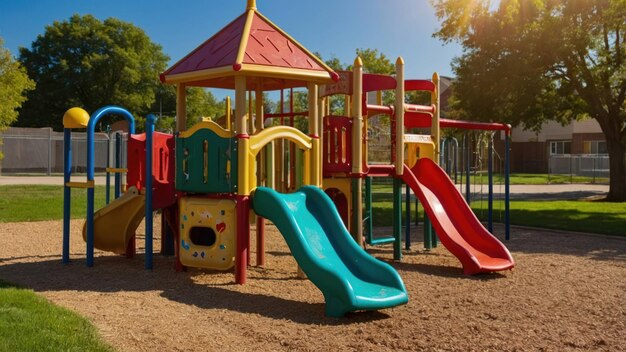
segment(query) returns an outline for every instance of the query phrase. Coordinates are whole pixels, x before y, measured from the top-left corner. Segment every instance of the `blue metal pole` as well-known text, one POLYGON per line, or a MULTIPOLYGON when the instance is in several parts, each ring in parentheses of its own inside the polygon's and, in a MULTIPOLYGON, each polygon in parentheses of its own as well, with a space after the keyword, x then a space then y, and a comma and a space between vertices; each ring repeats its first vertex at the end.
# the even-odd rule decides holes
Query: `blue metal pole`
POLYGON ((488 144, 488 231, 493 234, 493 135, 491 135, 488 144))
POLYGON ((454 182, 455 186, 457 182, 458 170, 458 151, 459 147, 458 140, 454 137, 452 137, 452 141, 454 142, 454 150, 453 148, 454 154, 453 160, 454 166, 453 164, 454 182))
MULTIPOLYGON (((121 168, 121 146, 122 134, 117 132, 116 136, 115 149, 115 168, 121 168)), ((121 194, 121 173, 116 172, 114 177, 115 181, 114 192, 115 199, 119 198, 121 194)))
POLYGON ((445 157, 446 145, 446 140, 445 138, 440 141, 440 148, 439 165, 446 169, 445 157))
POLYGON ((402 256, 401 247, 401 226, 402 228, 401 215, 402 211, 401 206, 402 200, 401 191, 402 181, 397 178, 393 178, 393 234, 395 239, 393 249, 393 254, 394 260, 401 260, 402 256))
POLYGON ((155 115, 149 114, 146 119, 146 158, 145 181, 146 192, 145 211, 145 269, 149 270, 153 268, 153 226, 152 189, 153 177, 152 173, 153 155, 153 139, 154 127, 156 119, 155 115))
POLYGON ((410 249, 411 241, 410 237, 411 221, 411 201, 410 197, 411 193, 411 189, 407 183, 405 186, 405 200, 406 204, 405 205, 406 209, 405 222, 405 249, 409 250, 410 249))
MULTIPOLYGON (((86 265, 89 267, 93 266, 94 262, 94 187, 88 187, 87 192, 86 228, 87 232, 86 239, 86 265)), ((87 129, 87 182, 94 181, 94 172, 95 166, 94 160, 95 158, 94 151, 95 125, 91 119, 87 129)))
MULTIPOLYGON (((94 183, 95 165, 94 143, 95 135, 95 127, 100 119, 107 114, 113 113, 121 115, 128 121, 129 129, 129 133, 134 133, 135 129, 135 122, 133 116, 125 109, 115 106, 106 106, 99 109, 93 114, 88 123, 87 130, 87 182, 94 183)), ((86 266, 91 267, 94 263, 94 187, 87 187, 87 205, 86 228, 87 232, 86 239, 86 266)))
POLYGON ((110 172, 107 170, 110 166, 110 159, 111 133, 111 129, 110 125, 107 125, 107 138, 108 136, 107 145, 107 159, 106 166, 107 164, 106 177, 106 184, 105 197, 107 206, 110 202, 110 172))
POLYGON ((471 155, 470 146, 471 142, 470 140, 469 133, 466 132, 464 140, 465 153, 466 165, 466 181, 466 188, 466 201, 468 205, 469 205, 471 201, 470 186, 470 171, 471 155))
POLYGON ((69 254, 70 248, 70 223, 71 201, 71 188, 66 185, 70 181, 71 175, 71 159, 72 155, 71 150, 71 129, 65 127, 64 132, 64 195, 63 232, 62 255, 62 262, 66 264, 70 262, 69 254))
POLYGON ((510 130, 506 131, 505 146, 505 240, 509 241, 510 237, 510 136, 510 130))

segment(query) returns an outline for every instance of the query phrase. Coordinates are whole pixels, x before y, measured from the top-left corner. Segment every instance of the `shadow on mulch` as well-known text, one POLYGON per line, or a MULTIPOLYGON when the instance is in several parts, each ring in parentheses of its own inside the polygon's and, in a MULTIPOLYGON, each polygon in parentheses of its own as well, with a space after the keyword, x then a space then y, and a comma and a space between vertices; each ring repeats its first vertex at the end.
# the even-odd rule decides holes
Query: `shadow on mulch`
MULTIPOLYGON (((537 254, 551 254, 581 256, 588 257, 593 260, 613 262, 626 262, 626 238, 616 236, 573 233, 543 229, 512 227, 511 232, 511 238, 508 242, 504 240, 503 224, 494 224, 494 231, 498 239, 507 247, 514 257, 516 253, 537 254)), ((423 250, 423 231, 421 225, 417 228, 413 228, 411 232, 412 245, 411 250, 407 252, 404 248, 404 240, 402 245, 403 253, 417 256, 440 255, 432 252, 423 250)), ((392 252, 391 244, 380 247, 368 246, 367 251, 374 256, 387 255, 392 252)), ((385 227, 379 232, 388 231, 385 227)), ((442 247, 441 242, 438 247, 442 247)))
MULTIPOLYGON (((390 318, 386 313, 375 311, 348 313, 344 319, 330 318, 324 315, 324 303, 309 303, 260 293, 242 292, 247 287, 235 284, 231 272, 216 272, 196 270, 176 273, 173 268, 174 259, 155 256, 154 271, 143 270, 144 255, 138 255, 130 260, 117 256, 107 256, 97 257, 95 267, 86 268, 84 260, 76 260, 68 265, 61 264, 59 255, 55 260, 0 265, 0 277, 12 283, 31 288, 35 291, 64 291, 69 290, 107 293, 160 291, 161 296, 175 302, 199 307, 206 310, 223 309, 244 313, 255 314, 278 320, 289 320, 298 323, 324 325, 342 325, 375 321, 390 318), (194 283, 194 277, 215 274, 217 283, 194 283), (231 281, 227 282, 229 275, 231 281)), ((254 278, 249 277, 249 282, 256 280, 274 280, 278 286, 290 279, 254 278)), ((0 258, 0 262, 5 261, 12 261, 19 258, 0 258)), ((290 280, 300 280, 295 277, 290 280)))

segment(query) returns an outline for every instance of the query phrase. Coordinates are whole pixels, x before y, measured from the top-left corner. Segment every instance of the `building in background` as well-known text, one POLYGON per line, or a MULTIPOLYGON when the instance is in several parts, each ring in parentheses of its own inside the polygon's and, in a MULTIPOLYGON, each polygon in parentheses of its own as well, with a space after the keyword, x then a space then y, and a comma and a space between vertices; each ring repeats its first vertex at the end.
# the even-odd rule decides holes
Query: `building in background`
POLYGON ((539 173, 570 174, 590 176, 608 177, 608 155, 605 137, 597 121, 593 119, 589 119, 581 121, 575 121, 565 126, 553 121, 544 123, 541 128, 540 132, 526 131, 518 127, 513 129, 512 133, 511 156, 511 171, 519 173, 539 173))

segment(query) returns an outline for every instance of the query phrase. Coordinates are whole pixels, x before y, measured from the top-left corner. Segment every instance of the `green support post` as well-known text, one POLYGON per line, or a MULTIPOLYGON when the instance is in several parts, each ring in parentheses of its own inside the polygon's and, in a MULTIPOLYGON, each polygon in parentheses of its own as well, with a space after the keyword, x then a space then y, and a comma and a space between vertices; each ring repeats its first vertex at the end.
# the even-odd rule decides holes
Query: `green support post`
POLYGON ((432 227, 430 221, 430 220, 426 214, 425 213, 424 220, 424 247, 427 251, 433 248, 432 243, 433 234, 432 233, 432 227))
POLYGON ((394 243, 394 260, 401 260, 402 256, 401 247, 401 240, 402 218, 402 191, 401 193, 402 181, 398 178, 394 178, 393 183, 393 235, 395 240, 394 243))
POLYGON ((365 212, 366 212, 364 220, 365 220, 365 227, 367 232, 366 235, 366 242, 372 246, 373 240, 373 220, 372 215, 373 217, 372 210, 372 188, 371 190, 372 182, 372 177, 365 177, 365 212))
POLYGON ((352 225, 351 227, 352 231, 352 235, 355 240, 357 239, 357 232, 359 227, 358 225, 359 219, 358 212, 362 211, 358 202, 358 198, 356 195, 362 191, 358 186, 357 178, 351 178, 352 195, 353 193, 352 200, 352 225))

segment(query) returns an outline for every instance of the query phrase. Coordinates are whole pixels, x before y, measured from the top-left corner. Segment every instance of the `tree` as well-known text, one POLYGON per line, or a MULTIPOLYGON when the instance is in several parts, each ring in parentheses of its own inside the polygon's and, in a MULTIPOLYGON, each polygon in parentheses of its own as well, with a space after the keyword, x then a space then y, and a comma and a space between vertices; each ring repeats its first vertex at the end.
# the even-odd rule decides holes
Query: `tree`
POLYGON ((624 62, 626 55, 626 0, 502 0, 497 7, 490 0, 435 0, 436 14, 442 22, 440 30, 433 35, 445 41, 459 41, 464 47, 463 54, 452 63, 457 77, 452 103, 456 115, 465 118, 478 117, 484 120, 501 120, 530 129, 538 129, 542 122, 553 119, 564 123, 572 120, 591 117, 597 120, 605 136, 610 160, 610 189, 607 199, 613 201, 626 201, 626 66, 624 62))
POLYGON ((155 99, 155 93, 159 84, 158 75, 165 69, 169 58, 162 51, 161 46, 153 43, 144 31, 130 23, 113 18, 101 21, 90 15, 74 15, 67 21, 52 23, 32 44, 31 49, 21 48, 19 60, 27 70, 28 74, 37 84, 36 89, 30 92, 17 121, 18 125, 31 127, 50 126, 58 130, 62 128, 62 115, 69 107, 80 106, 91 112, 103 106, 112 104, 124 107, 136 116, 142 116, 148 112, 155 99))
MULTIPOLYGON (((0 131, 4 130, 16 120, 18 115, 17 110, 26 99, 25 93, 34 88, 34 82, 29 79, 24 68, 14 59, 9 51, 3 45, 3 39, 0 37, 0 131)), ((0 151, 0 160, 3 156, 0 151)))

